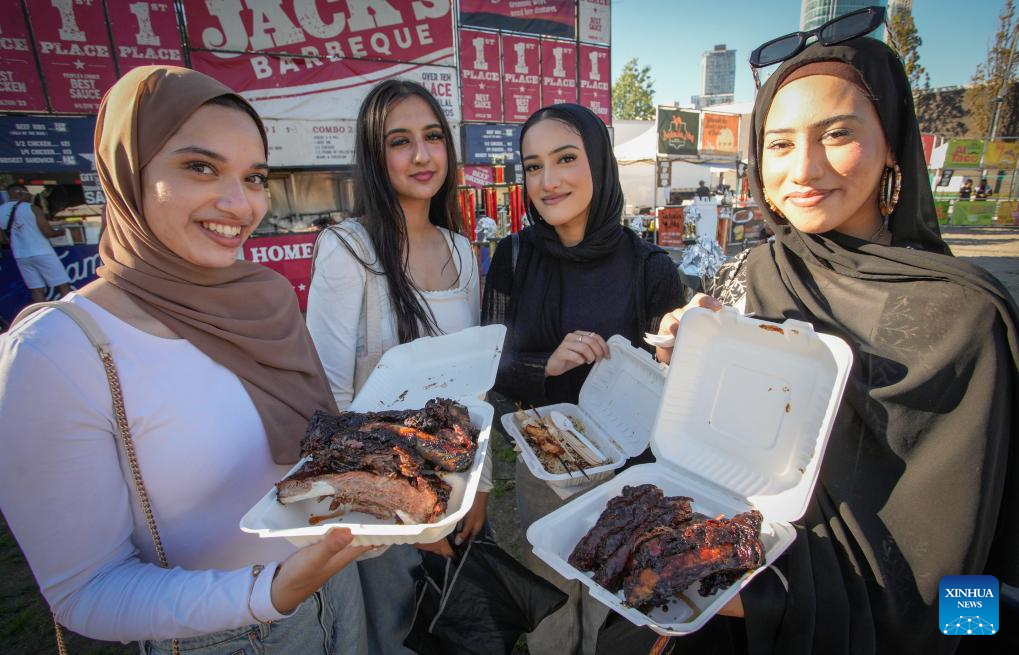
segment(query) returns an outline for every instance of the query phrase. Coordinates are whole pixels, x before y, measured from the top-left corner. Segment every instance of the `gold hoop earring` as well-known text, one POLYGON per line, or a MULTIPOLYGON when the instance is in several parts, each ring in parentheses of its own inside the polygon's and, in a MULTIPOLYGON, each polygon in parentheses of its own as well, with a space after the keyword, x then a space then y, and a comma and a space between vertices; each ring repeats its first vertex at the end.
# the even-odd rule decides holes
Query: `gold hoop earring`
POLYGON ((882 176, 879 197, 879 209, 882 216, 888 218, 894 210, 899 200, 900 196, 902 179, 901 170, 897 162, 891 167, 886 167, 882 176))

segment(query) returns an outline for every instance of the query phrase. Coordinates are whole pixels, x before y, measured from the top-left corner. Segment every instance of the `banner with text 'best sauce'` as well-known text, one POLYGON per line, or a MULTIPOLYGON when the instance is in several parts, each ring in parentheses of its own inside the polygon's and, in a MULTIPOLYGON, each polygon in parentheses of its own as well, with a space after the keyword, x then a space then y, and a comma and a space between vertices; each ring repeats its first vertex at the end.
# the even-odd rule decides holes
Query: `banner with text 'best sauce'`
POLYGON ((421 82, 436 96, 450 120, 460 119, 459 87, 454 62, 452 11, 450 2, 373 3, 329 0, 255 0, 209 3, 199 0, 184 0, 193 67, 219 79, 251 101, 263 117, 313 120, 355 115, 364 96, 377 82, 398 77, 421 82))
POLYGON ((608 125, 612 125, 611 112, 611 94, 610 48, 585 44, 581 44, 578 64, 580 71, 580 103, 591 110, 608 125))
POLYGON ((463 101, 463 121, 502 122, 502 77, 500 73, 500 53, 499 34, 470 30, 460 30, 460 56, 461 90, 463 101))
POLYGON ((506 122, 523 122, 541 106, 541 87, 540 42, 538 38, 503 34, 501 38, 504 70, 503 78, 504 118, 506 122))
POLYGON ((577 80, 577 47, 575 43, 554 40, 542 39, 542 59, 541 63, 542 77, 542 106, 563 103, 577 103, 578 99, 577 80))
POLYGON ((11 11, 0 12, 0 111, 43 111, 47 110, 45 98, 38 80, 38 72, 32 42, 29 37, 28 29, 20 6, 14 6, 11 11))
POLYGON ((103 3, 96 1, 86 3, 69 0, 27 2, 30 20, 52 110, 61 113, 97 113, 103 95, 116 80, 117 76, 112 55, 103 3))

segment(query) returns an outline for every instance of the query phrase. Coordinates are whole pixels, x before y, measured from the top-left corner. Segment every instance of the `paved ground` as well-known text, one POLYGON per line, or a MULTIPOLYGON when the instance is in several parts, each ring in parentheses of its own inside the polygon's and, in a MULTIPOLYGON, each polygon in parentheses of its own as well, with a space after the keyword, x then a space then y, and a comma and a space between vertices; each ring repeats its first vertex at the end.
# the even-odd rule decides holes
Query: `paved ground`
MULTIPOLYGON (((4 523, 0 519, 0 645, 0 652, 14 654, 54 653, 55 649, 49 615, 22 556, 4 523)), ((992 227, 961 227, 945 229, 945 236, 956 255, 985 268, 1000 279, 1019 302, 1019 229, 992 227)), ((489 505, 491 522, 502 546, 519 558, 525 542, 517 518, 514 483, 513 450, 500 432, 493 435, 495 470, 495 487, 489 505)), ((70 636, 69 651, 77 655, 86 654, 124 655, 138 652, 137 647, 103 643, 70 636)), ((508 409, 497 407, 497 416, 508 409)), ((522 646, 518 646, 518 652, 527 652, 522 646)))

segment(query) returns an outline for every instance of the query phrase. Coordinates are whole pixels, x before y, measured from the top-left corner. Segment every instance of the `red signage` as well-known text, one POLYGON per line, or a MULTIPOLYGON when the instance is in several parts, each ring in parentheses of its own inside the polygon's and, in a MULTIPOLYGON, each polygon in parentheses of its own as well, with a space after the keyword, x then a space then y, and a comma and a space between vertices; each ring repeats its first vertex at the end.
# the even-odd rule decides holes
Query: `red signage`
POLYGON ((496 183, 493 167, 488 166, 468 165, 464 165, 463 169, 465 185, 477 188, 483 188, 492 185, 496 183))
POLYGON ((577 49, 576 44, 566 42, 543 39, 541 43, 542 60, 541 64, 542 78, 542 102, 544 106, 561 103, 574 103, 578 102, 577 85, 577 49))
POLYGON ((683 207, 667 207, 658 209, 658 244, 662 246, 675 247, 684 247, 683 238, 685 223, 685 211, 683 207))
POLYGON ((609 51, 608 47, 581 44, 579 61, 580 75, 580 104, 590 109, 604 121, 607 125, 611 125, 611 98, 610 83, 611 77, 609 51))
POLYGON ((921 134, 921 139, 926 162, 929 166, 934 146, 936 135, 930 134, 921 134))
POLYGON ((114 51, 121 76, 136 67, 146 65, 169 65, 184 66, 184 61, 179 30, 172 0, 106 0, 114 43, 114 51))
POLYGON ((447 2, 337 2, 333 0, 254 0, 208 3, 203 0, 185 0, 187 25, 194 67, 213 76, 248 97, 263 116, 296 119, 313 119, 355 116, 365 94, 376 82, 395 77, 412 79, 430 86, 451 118, 459 117, 459 93, 455 71, 445 80, 438 66, 451 66, 454 60, 451 4, 447 2), (302 56, 275 56, 269 53, 285 53, 302 56))
POLYGON ((517 0, 502 2, 498 0, 460 0, 460 16, 462 25, 569 38, 575 38, 575 14, 576 0, 517 0))
POLYGON ((301 311, 306 310, 311 275, 312 253, 317 232, 278 236, 256 237, 245 242, 243 246, 243 259, 266 266, 285 276, 293 287, 298 297, 301 311))
POLYGON ((504 118, 506 122, 523 122, 541 106, 541 75, 539 41, 537 38, 502 35, 503 80, 504 118))
POLYGON ((108 35, 103 4, 95 1, 86 3, 75 0, 39 0, 27 4, 50 101, 53 111, 65 113, 97 113, 103 94, 117 79, 108 35))
POLYGON ((0 111, 44 111, 48 108, 38 80, 38 71, 33 53, 33 48, 20 6, 16 6, 0 13, 0 111))
POLYGON ((499 43, 499 36, 495 34, 471 30, 460 30, 461 91, 463 100, 463 121, 502 122, 502 104, 499 43))

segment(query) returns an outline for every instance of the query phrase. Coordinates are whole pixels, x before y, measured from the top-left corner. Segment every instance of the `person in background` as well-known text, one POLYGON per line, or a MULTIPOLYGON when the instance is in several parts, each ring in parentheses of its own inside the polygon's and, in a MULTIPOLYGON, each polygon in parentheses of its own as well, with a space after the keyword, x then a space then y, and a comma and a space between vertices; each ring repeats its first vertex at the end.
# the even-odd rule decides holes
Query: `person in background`
POLYGON ((141 643, 141 653, 367 654, 358 568, 349 565, 367 549, 352 546, 349 529, 332 529, 321 542, 298 549, 284 539, 265 539, 238 530, 239 519, 299 460, 301 438, 314 411, 335 406, 290 283, 267 267, 237 259, 237 252, 267 212, 268 141, 260 118, 247 102, 219 82, 193 70, 167 66, 135 67, 112 86, 100 105, 95 136, 95 163, 107 202, 97 280, 61 301, 90 317, 107 338, 135 448, 127 451, 102 360, 82 329, 61 310, 43 308, 0 336, 0 507, 59 623, 90 638, 141 643), (135 461, 147 494, 142 496, 130 460, 135 461))
POLYGON ((71 292, 70 280, 49 239, 63 235, 65 231, 51 227, 43 210, 34 204, 32 195, 24 185, 14 184, 7 187, 9 201, 0 206, 0 226, 2 230, 0 242, 9 245, 23 280, 30 293, 32 303, 44 301, 46 287, 55 288, 58 298, 71 292))
POLYGON ((973 184, 971 179, 966 178, 960 188, 959 193, 959 199, 964 200, 970 200, 973 192, 973 184))
POLYGON ((698 181, 698 186, 695 192, 695 197, 702 199, 708 199, 711 195, 711 189, 707 186, 703 180, 698 181))
POLYGON ((982 178, 975 192, 975 199, 987 199, 991 195, 991 191, 990 186, 986 178, 982 178))
MULTIPOLYGON (((307 325, 325 369, 337 407, 346 410, 386 349, 422 337, 453 333, 479 324, 480 308, 479 271, 470 240, 462 232, 456 198, 456 158, 453 135, 439 103, 424 87, 411 81, 389 80, 376 85, 364 99, 358 115, 355 151, 355 217, 321 233, 317 242, 307 310, 307 325)), ((411 653, 403 644, 412 627, 415 613, 414 576, 422 557, 411 545, 392 546, 381 556, 359 562, 368 621, 369 650, 374 654, 411 653)), ((454 535, 457 543, 473 539, 484 529, 488 497, 491 489, 491 458, 487 458, 474 503, 454 535)), ((418 548, 448 557, 454 553, 445 539, 433 544, 418 544, 418 548)))
MULTIPOLYGON (((703 637, 740 651, 789 654, 953 653, 956 649, 986 652, 986 639, 1006 640, 1006 632, 982 639, 944 635, 939 617, 939 583, 946 575, 995 575, 1001 583, 1019 584, 1019 313, 1009 293, 986 271, 953 257, 940 234, 912 96, 902 63, 890 47, 872 38, 856 38, 834 45, 811 44, 780 66, 759 92, 752 117, 750 185, 776 240, 748 250, 727 267, 712 295, 695 298, 691 305, 720 309, 720 301, 774 322, 792 318, 811 323, 818 332, 839 336, 853 348, 854 361, 812 497, 792 545, 725 610, 729 616, 712 619, 703 637)), ((660 334, 675 333, 681 310, 663 321, 660 334)), ((659 358, 668 361, 672 351, 659 349, 659 358)))
MULTIPOLYGON (((678 273, 666 252, 643 241, 621 223, 624 201, 616 163, 606 125, 590 110, 575 104, 559 104, 536 111, 523 126, 520 144, 529 227, 499 242, 486 281, 482 310, 482 324, 502 323, 508 329, 494 389, 512 401, 528 406, 578 402, 579 392, 594 364, 609 355, 608 338, 620 334, 635 347, 642 347, 644 332, 654 332, 663 313, 683 299, 678 273)), ((565 606, 544 620, 526 639, 532 655, 593 652, 608 609, 589 596, 580 582, 566 581, 525 547, 524 560, 530 569, 552 581, 571 597, 565 606)), ((535 477, 518 457, 516 472, 517 503, 522 529, 566 502, 546 484, 535 477)), ((631 460, 648 462, 649 451, 631 460)))

